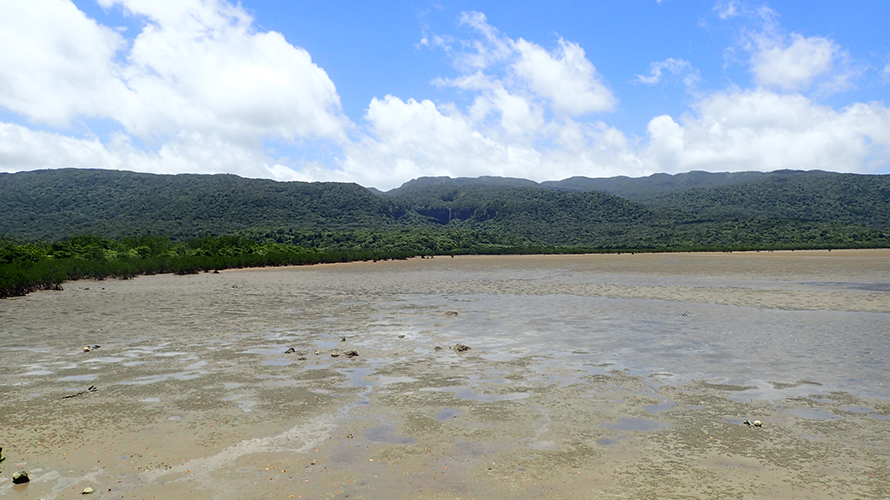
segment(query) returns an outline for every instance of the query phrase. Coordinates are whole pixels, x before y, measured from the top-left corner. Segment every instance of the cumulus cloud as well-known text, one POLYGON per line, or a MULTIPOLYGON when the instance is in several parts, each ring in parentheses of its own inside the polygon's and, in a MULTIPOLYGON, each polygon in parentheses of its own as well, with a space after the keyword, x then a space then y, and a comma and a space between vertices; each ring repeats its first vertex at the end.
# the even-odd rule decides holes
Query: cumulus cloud
POLYGON ((562 115, 577 116, 593 112, 612 111, 616 100, 613 94, 600 80, 593 64, 586 58, 584 50, 577 44, 560 39, 558 49, 552 53, 535 44, 520 39, 514 44, 521 57, 512 65, 515 72, 527 81, 534 92, 550 101, 555 111, 562 115))
MULTIPOLYGON (((73 156, 71 161, 81 166, 104 166, 150 170, 225 171, 223 165, 246 161, 263 166, 262 147, 263 139, 344 141, 352 123, 342 114, 337 90, 325 71, 316 65, 306 50, 290 45, 280 33, 255 31, 252 18, 241 8, 220 0, 99 0, 104 8, 118 8, 145 21, 142 30, 128 42, 116 30, 96 23, 68 0, 30 0, 26 2, 4 2, 0 8, 0 45, 17 49, 0 51, 0 104, 32 121, 63 129, 75 120, 98 118, 116 122, 125 133, 140 138, 154 150, 140 157, 122 154, 114 164, 104 155, 94 156, 95 165, 86 161, 86 156, 73 156)), ((55 135, 66 149, 82 151, 87 143, 95 149, 95 139, 66 141, 55 135)))
POLYGON ((116 31, 98 24, 80 11, 69 0, 30 0, 22 2, 3 2, 0 6, 0 51, 0 105, 36 121, 56 126, 64 126, 77 116, 91 117, 113 115, 120 107, 129 92, 119 74, 119 69, 114 61, 117 53, 125 47, 124 40, 116 31))
POLYGON ((144 16, 151 21, 134 40, 123 76, 135 95, 128 108, 128 116, 122 118, 130 131, 144 137, 156 133, 186 129, 217 133, 230 138, 271 136, 284 138, 307 137, 328 137, 342 140, 347 123, 340 113, 340 103, 334 84, 323 70, 313 63, 307 51, 288 44, 282 35, 274 32, 256 33, 252 31, 252 20, 240 9, 214 2, 172 2, 179 6, 168 11, 160 2, 143 2, 132 0, 117 0, 134 14, 144 16))
POLYGON ((766 6, 755 8, 741 7, 735 1, 728 3, 719 3, 715 9, 722 19, 727 9, 732 10, 733 16, 742 16, 758 27, 743 30, 737 45, 726 49, 725 54, 734 60, 737 53, 749 53, 748 65, 755 84, 788 92, 816 92, 822 94, 830 94, 854 88, 854 79, 862 72, 862 68, 857 66, 848 52, 832 39, 820 36, 807 36, 794 32, 788 32, 780 25, 778 13, 766 6))
POLYGON ((366 116, 371 130, 361 141, 347 146, 343 169, 335 174, 337 178, 348 178, 363 184, 386 188, 392 187, 407 179, 428 175, 467 176, 490 175, 530 178, 538 180, 559 179, 576 175, 595 174, 600 175, 642 174, 644 166, 632 152, 633 144, 622 132, 601 122, 590 124, 567 120, 558 124, 546 123, 539 128, 538 137, 547 136, 547 144, 513 140, 496 127, 487 131, 472 117, 473 107, 464 113, 452 104, 437 105, 431 101, 403 100, 392 95, 381 99, 373 99, 366 116))
POLYGON ((391 95, 381 99, 373 99, 365 116, 367 134, 359 141, 344 148, 345 156, 337 175, 346 174, 379 187, 392 187, 392 176, 402 180, 423 175, 473 176, 482 174, 524 177, 541 180, 594 172, 626 173, 625 168, 639 169, 640 163, 627 154, 628 141, 621 132, 602 124, 577 123, 576 118, 613 109, 617 100, 600 76, 580 45, 560 38, 552 51, 524 39, 511 39, 489 24, 483 13, 463 13, 458 21, 474 35, 464 39, 441 36, 425 36, 425 45, 443 50, 461 74, 454 78, 437 78, 433 83, 438 86, 460 89, 471 95, 471 104, 461 109, 453 103, 435 103, 429 100, 402 99, 391 95))
POLYGON ((69 168, 89 168, 129 170, 153 173, 232 173, 246 177, 286 180, 304 179, 299 171, 272 161, 263 155, 261 150, 246 147, 226 141, 217 136, 204 136, 197 132, 183 132, 164 144, 155 152, 145 151, 134 146, 130 137, 122 132, 115 133, 104 143, 95 137, 77 138, 53 132, 38 131, 16 124, 0 123, 0 159, 2 170, 11 172, 44 169, 69 168))
POLYGON ((676 172, 692 170, 730 171, 749 170, 808 169, 852 172, 887 168, 886 154, 890 151, 890 109, 878 103, 852 105, 839 111, 827 106, 820 105, 799 94, 785 94, 760 89, 716 93, 695 105, 695 113, 684 116, 679 122, 666 115, 653 118, 648 125, 649 144, 642 154, 646 163, 661 170, 676 172))
POLYGON ((751 59, 751 68, 756 82, 761 85, 777 87, 784 90, 808 90, 817 78, 830 74, 835 67, 835 60, 842 56, 842 51, 838 45, 829 39, 818 37, 805 37, 793 32, 787 41, 782 37, 771 36, 767 34, 759 34, 754 37, 755 49, 751 59))
MULTIPOLYGON (((556 48, 550 51, 537 44, 520 38, 516 40, 509 38, 488 23, 484 14, 475 12, 461 14, 460 24, 471 28, 480 37, 464 39, 433 37, 437 41, 434 45, 443 48, 451 56, 455 67, 463 72, 464 76, 453 80, 439 79, 438 84, 468 88, 479 83, 487 87, 500 86, 514 95, 522 95, 526 99, 547 103, 552 111, 561 116, 576 116, 613 110, 617 100, 612 92, 602 81, 601 77, 581 46, 576 43, 560 39, 556 48)), ((476 90, 485 90, 477 85, 476 90)))

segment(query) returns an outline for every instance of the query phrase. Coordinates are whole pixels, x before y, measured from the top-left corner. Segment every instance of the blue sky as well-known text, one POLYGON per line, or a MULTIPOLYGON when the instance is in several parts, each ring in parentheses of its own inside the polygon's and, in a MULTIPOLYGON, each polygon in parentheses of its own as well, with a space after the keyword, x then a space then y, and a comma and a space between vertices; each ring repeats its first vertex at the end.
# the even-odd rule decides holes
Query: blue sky
POLYGON ((335 180, 388 189, 422 175, 523 177, 541 181, 570 177, 641 176, 659 172, 818 169, 842 172, 890 173, 890 19, 887 1, 630 0, 623 2, 475 2, 471 1, 311 2, 196 0, 0 0, 0 172, 66 167, 102 168, 164 173, 226 173, 283 180, 335 180))

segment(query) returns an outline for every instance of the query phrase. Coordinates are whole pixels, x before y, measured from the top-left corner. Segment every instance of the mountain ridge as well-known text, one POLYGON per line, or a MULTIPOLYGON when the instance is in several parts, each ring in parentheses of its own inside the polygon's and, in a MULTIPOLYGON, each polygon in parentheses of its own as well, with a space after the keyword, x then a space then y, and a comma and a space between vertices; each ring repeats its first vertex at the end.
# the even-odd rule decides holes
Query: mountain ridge
POLYGON ((284 241, 287 235, 304 242, 307 234, 356 231, 451 230, 484 232, 541 245, 582 245, 605 248, 694 246, 727 244, 755 247, 780 242, 808 241, 808 245, 882 245, 890 236, 890 175, 845 174, 817 171, 656 174, 647 177, 575 178, 539 183, 525 179, 487 176, 479 178, 420 177, 384 193, 351 183, 291 182, 243 178, 229 174, 208 175, 196 174, 165 175, 89 169, 60 169, 0 175, 0 234, 10 238, 50 241, 81 234, 115 238, 160 235, 181 241, 196 237, 231 234, 277 234, 276 239, 284 241))

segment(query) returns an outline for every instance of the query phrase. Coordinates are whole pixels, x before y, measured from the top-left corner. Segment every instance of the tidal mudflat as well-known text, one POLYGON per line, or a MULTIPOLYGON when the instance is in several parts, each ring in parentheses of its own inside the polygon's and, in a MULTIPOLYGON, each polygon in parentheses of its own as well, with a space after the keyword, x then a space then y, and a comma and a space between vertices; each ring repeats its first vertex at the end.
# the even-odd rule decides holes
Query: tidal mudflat
POLYGON ((465 257, 234 271, 186 276, 152 276, 123 280, 66 282, 64 289, 0 301, 0 439, 4 457, 0 496, 11 498, 75 499, 88 486, 102 499, 381 498, 888 498, 890 490, 890 250, 563 256, 465 257), (13 486, 10 476, 19 469, 30 472, 31 483, 13 486))

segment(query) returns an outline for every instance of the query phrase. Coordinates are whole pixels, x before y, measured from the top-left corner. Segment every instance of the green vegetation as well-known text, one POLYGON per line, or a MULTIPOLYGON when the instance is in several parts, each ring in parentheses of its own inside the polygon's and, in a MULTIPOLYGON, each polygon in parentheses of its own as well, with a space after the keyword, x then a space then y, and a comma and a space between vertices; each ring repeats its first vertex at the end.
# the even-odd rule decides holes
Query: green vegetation
POLYGON ((475 179, 420 178, 387 193, 374 192, 354 184, 283 182, 240 178, 232 175, 159 175, 97 170, 66 169, 0 175, 0 287, 0 298, 42 289, 56 289, 67 279, 127 278, 141 274, 188 273, 240 267, 294 265, 362 260, 398 259, 416 256, 471 254, 619 252, 640 251, 712 251, 890 247, 890 176, 881 176, 791 171, 771 172, 660 174, 645 178, 573 179, 549 183, 491 177, 475 179))

